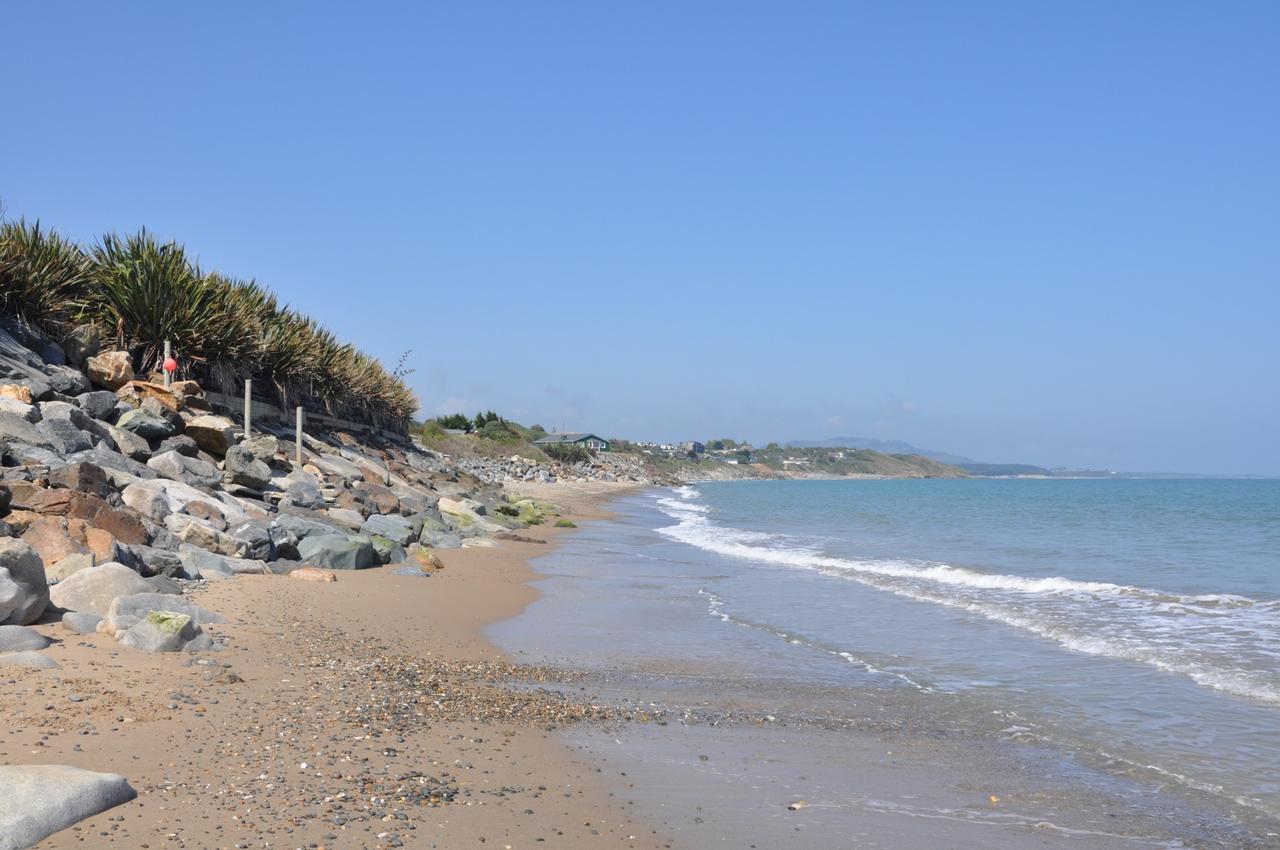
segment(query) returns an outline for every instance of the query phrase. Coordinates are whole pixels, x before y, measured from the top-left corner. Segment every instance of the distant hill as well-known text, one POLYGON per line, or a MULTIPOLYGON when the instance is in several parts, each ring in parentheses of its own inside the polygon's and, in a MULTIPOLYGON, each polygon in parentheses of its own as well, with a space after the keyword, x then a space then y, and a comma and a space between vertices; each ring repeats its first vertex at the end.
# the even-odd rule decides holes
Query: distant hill
POLYGON ((896 440, 881 440, 875 438, 841 436, 818 440, 802 440, 787 442, 789 448, 808 448, 823 447, 867 449, 889 455, 917 455, 946 464, 959 465, 974 463, 971 458, 940 451, 922 449, 904 441, 896 440))
POLYGON ((971 475, 978 476, 1050 476, 1054 474, 1051 470, 1042 467, 1026 464, 1003 464, 968 462, 955 464, 971 475))

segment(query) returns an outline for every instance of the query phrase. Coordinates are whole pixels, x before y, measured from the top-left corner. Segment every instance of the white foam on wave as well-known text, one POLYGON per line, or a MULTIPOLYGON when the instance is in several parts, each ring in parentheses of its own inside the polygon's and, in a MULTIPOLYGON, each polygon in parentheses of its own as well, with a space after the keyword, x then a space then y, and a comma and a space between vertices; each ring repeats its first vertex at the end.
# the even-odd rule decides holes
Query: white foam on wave
POLYGON ((1280 642, 1280 602, 1256 600, 1229 594, 1183 595, 1139 587, 1058 577, 1030 577, 984 572, 941 564, 883 559, 853 559, 833 556, 783 536, 726 527, 713 523, 704 505, 693 507, 683 494, 679 501, 658 498, 658 506, 678 523, 658 530, 667 537, 716 554, 841 577, 919 601, 961 609, 1053 641, 1074 652, 1140 662, 1188 678, 1202 686, 1272 704, 1280 704, 1280 673, 1266 660, 1280 642))

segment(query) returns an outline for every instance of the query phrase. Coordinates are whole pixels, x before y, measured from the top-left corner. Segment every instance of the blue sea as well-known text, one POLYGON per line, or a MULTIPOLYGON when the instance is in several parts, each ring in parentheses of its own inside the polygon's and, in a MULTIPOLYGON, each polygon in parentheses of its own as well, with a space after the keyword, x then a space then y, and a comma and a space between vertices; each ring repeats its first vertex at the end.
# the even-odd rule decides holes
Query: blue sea
POLYGON ((718 482, 629 494, 610 506, 617 518, 587 527, 541 563, 543 595, 523 616, 496 630, 500 642, 540 660, 608 669, 760 684, 760 688, 816 694, 825 710, 855 716, 869 705, 982 737, 1059 753, 1097 781, 1120 780, 1226 813, 1266 844, 1280 820, 1280 482, 1257 480, 839 480, 718 482))

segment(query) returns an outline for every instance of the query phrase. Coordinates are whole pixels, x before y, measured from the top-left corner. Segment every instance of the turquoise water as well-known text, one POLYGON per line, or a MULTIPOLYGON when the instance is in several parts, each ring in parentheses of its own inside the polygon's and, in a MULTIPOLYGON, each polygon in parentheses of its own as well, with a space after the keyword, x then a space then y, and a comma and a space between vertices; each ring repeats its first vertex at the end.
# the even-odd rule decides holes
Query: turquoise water
POLYGON ((1272 821, 1280 812, 1280 481, 855 480, 709 483, 630 496, 615 504, 619 517, 577 535, 543 567, 554 575, 524 619, 521 642, 551 660, 594 659, 640 671, 693 662, 732 677, 843 689, 850 713, 868 687, 898 694, 915 708, 968 716, 971 728, 1014 742, 1054 748, 1095 768, 1272 821))

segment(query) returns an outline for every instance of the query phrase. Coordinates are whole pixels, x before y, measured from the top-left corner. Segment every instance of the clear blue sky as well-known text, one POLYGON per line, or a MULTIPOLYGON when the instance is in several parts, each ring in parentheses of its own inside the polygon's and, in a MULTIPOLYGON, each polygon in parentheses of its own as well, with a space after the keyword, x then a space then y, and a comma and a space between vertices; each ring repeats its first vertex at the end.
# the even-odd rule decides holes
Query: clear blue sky
POLYGON ((57 3, 10 4, 5 10, 0 192, 10 215, 41 219, 82 240, 144 226, 184 242, 206 267, 257 280, 385 361, 412 347, 413 381, 426 413, 491 408, 518 420, 637 438, 737 437, 760 441, 847 435, 897 438, 986 460, 1140 469, 1280 473, 1280 3, 1271 2, 851 3, 57 3))

